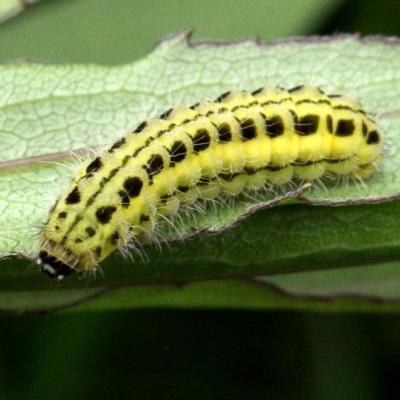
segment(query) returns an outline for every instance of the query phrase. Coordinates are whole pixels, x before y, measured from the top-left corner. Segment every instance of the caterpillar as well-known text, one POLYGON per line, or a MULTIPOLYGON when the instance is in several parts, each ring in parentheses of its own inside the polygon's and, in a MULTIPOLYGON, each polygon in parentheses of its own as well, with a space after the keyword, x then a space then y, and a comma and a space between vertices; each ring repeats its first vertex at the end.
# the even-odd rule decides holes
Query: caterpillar
POLYGON ((374 121, 355 100, 341 95, 327 95, 318 87, 302 85, 288 90, 276 87, 264 87, 252 92, 232 91, 224 93, 214 101, 195 104, 189 107, 172 108, 155 118, 143 122, 134 130, 118 140, 102 153, 83 163, 73 178, 70 188, 56 201, 40 234, 40 248, 38 262, 48 276, 60 279, 74 271, 83 272, 94 271, 109 254, 153 230, 161 216, 172 217, 182 207, 197 201, 227 196, 235 196, 249 190, 259 190, 267 185, 283 185, 295 178, 307 181, 313 181, 325 175, 345 175, 361 179, 367 178, 374 170, 381 156, 381 135, 374 121))

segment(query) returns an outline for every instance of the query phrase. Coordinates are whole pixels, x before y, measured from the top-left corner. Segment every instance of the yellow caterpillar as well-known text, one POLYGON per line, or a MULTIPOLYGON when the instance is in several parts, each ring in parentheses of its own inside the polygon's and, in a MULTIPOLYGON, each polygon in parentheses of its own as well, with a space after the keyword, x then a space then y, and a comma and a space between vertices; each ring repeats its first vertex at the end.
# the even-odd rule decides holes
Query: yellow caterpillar
POLYGON ((327 95, 317 87, 300 86, 287 90, 276 88, 262 88, 251 93, 239 91, 225 93, 212 102, 207 102, 171 109, 154 119, 141 123, 135 130, 119 140, 97 157, 85 163, 78 171, 69 188, 55 204, 41 233, 41 248, 38 261, 49 276, 61 279, 74 270, 81 272, 95 270, 100 262, 116 249, 123 247, 133 238, 152 231, 160 215, 171 216, 177 213, 180 206, 193 203, 198 199, 210 199, 220 196, 235 196, 246 190, 260 189, 268 183, 282 185, 295 178, 311 181, 327 174, 348 175, 359 178, 367 178, 374 169, 381 153, 381 136, 374 122, 353 99, 337 95, 327 95))

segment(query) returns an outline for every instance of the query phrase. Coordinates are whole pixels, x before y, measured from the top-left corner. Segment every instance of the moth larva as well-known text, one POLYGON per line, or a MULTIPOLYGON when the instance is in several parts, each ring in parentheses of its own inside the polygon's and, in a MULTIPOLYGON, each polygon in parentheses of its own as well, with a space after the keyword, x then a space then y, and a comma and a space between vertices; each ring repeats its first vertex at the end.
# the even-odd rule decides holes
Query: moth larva
POLYGON ((41 233, 41 247, 39 258, 43 271, 52 277, 62 278, 74 270, 81 272, 95 270, 100 262, 112 252, 126 244, 129 240, 153 229, 160 215, 173 216, 183 204, 191 204, 198 199, 208 199, 220 196, 235 196, 246 190, 263 188, 267 183, 282 185, 295 178, 311 181, 327 174, 347 175, 366 179, 372 172, 381 154, 381 136, 374 122, 353 99, 336 95, 327 95, 317 87, 299 86, 288 90, 277 88, 262 88, 251 93, 239 91, 225 93, 212 102, 197 103, 192 106, 170 109, 155 119, 145 121, 98 156, 84 164, 77 172, 70 187, 55 204, 41 233))

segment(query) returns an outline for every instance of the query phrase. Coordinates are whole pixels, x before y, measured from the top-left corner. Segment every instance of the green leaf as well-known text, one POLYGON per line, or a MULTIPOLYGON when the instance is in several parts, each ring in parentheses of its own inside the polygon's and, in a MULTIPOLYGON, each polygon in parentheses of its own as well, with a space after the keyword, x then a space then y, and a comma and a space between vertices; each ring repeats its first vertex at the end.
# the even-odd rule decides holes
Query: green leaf
MULTIPOLYGON (((232 8, 232 0, 218 0, 186 1, 184 5, 181 0, 156 1, 148 2, 144 8, 142 0, 117 0, 117 4, 112 9, 112 18, 110 18, 110 0, 94 0, 64 1, 48 0, 30 8, 11 23, 0 25, 0 61, 14 60, 22 57, 54 61, 58 63, 73 62, 112 64, 124 63, 146 55, 158 39, 170 33, 195 28, 195 37, 201 38, 234 40, 250 36, 257 36, 264 40, 301 34, 305 35, 318 30, 333 13, 345 1, 341 0, 304 0, 300 1, 284 0, 248 0, 244 2, 237 1, 232 8)), ((4 2, 21 3, 28 0, 0 0, 4 2)))
POLYGON ((102 297, 97 297, 88 303, 84 303, 78 307, 78 311, 111 309, 137 307, 215 308, 270 309, 290 309, 324 311, 331 311, 396 312, 400 311, 400 288, 399 263, 389 263, 341 270, 319 271, 281 275, 243 280, 227 280, 203 282, 192 282, 182 286, 160 285, 151 288, 147 287, 132 287, 115 290, 111 290, 102 297))
POLYGON ((137 308, 181 308, 274 309, 310 310, 322 312, 400 312, 400 301, 399 263, 383 264, 338 270, 307 272, 250 279, 232 280, 194 281, 183 284, 159 284, 130 286, 119 288, 104 287, 100 288, 44 290, 35 291, 23 290, 17 292, 7 291, 0 292, 0 313, 27 312, 52 312, 64 310, 83 311, 115 310, 137 308))
MULTIPOLYGON (((335 208, 289 205, 259 212, 243 221, 245 217, 273 204, 275 195, 240 200, 187 218, 177 232, 164 227, 164 236, 171 242, 170 250, 164 249, 160 254, 153 248, 148 249, 148 264, 136 259, 134 263, 115 254, 104 263, 105 278, 90 282, 91 286, 100 288, 163 282, 173 283, 196 279, 229 278, 370 264, 399 259, 399 235, 395 219, 400 203, 396 202, 378 205, 369 204, 396 199, 399 195, 399 145, 396 139, 400 129, 400 100, 396 94, 400 81, 400 72, 392 62, 399 57, 399 43, 394 39, 363 39, 353 36, 296 39, 263 44, 252 41, 236 43, 191 42, 184 33, 163 41, 148 57, 136 63, 114 67, 103 67, 91 65, 52 65, 30 64, 4 65, 0 67, 0 147, 1 223, 0 250, 3 255, 17 254, 24 257, 37 253, 35 234, 46 219, 48 210, 60 191, 67 183, 74 165, 65 162, 73 151, 111 142, 122 132, 132 128, 146 116, 154 116, 175 104, 189 104, 200 99, 213 98, 225 91, 234 88, 252 90, 267 84, 289 87, 305 83, 319 85, 327 92, 344 93, 358 98, 369 112, 375 114, 385 137, 385 157, 379 171, 364 184, 353 182, 325 182, 326 188, 318 185, 292 193, 291 197, 313 204, 346 204, 359 206, 335 208), (179 238, 194 236, 192 240, 179 242, 179 238)), ((0 287, 10 296, 17 290, 49 289, 55 286, 33 268, 26 268, 26 261, 13 258, 2 261, 0 268, 0 287)), ((61 285, 71 290, 84 287, 89 282, 72 278, 61 285)), ((296 303, 294 296, 289 302, 296 303)))

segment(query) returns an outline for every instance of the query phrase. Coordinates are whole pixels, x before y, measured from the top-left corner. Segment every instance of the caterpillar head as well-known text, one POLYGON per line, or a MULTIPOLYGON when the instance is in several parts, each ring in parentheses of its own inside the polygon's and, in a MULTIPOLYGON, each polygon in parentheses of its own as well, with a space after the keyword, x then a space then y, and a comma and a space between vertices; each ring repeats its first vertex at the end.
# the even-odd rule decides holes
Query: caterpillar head
POLYGON ((62 280, 66 276, 70 275, 74 270, 59 260, 55 257, 50 255, 45 251, 41 251, 39 254, 39 257, 37 261, 38 264, 41 265, 41 271, 51 278, 55 278, 58 280, 62 280))

